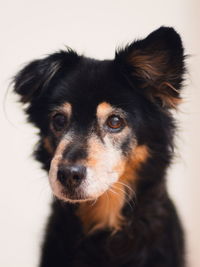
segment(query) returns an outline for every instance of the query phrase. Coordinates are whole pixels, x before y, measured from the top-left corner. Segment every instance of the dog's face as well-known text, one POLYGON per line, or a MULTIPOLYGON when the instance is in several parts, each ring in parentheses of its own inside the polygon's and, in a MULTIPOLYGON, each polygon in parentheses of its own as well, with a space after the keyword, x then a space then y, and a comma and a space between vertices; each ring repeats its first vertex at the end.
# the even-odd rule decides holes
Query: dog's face
POLYGON ((134 108, 129 110, 128 104, 135 106, 132 92, 129 92, 128 87, 125 95, 124 92, 124 86, 116 76, 112 61, 101 62, 88 59, 82 59, 79 63, 78 69, 72 70, 69 76, 62 77, 48 96, 48 104, 46 113, 48 122, 48 132, 45 137, 45 141, 52 156, 49 173, 49 178, 52 189, 55 195, 59 198, 70 201, 79 201, 93 199, 97 198, 106 191, 110 189, 117 181, 120 182, 120 178, 126 170, 127 155, 131 156, 137 143, 133 126, 134 108))
POLYGON ((183 51, 180 39, 176 32, 169 28, 161 28, 150 35, 144 40, 135 42, 123 50, 117 52, 114 60, 99 61, 79 56, 72 51, 58 52, 44 59, 32 62, 23 69, 15 78, 15 91, 21 95, 22 102, 29 103, 27 110, 30 121, 40 128, 41 134, 41 139, 37 157, 49 170, 49 179, 54 194, 61 199, 74 202, 95 199, 107 191, 112 189, 116 183, 127 184, 136 179, 135 170, 141 164, 150 156, 150 148, 157 142, 162 142, 162 135, 164 135, 164 126, 160 114, 164 117, 165 123, 169 123, 169 110, 177 105, 179 98, 179 89, 181 85, 183 71, 183 51), (160 126, 160 132, 155 132, 160 126))
MULTIPOLYGON (((96 62, 90 63, 90 68, 83 68, 81 72, 76 74, 76 78, 71 82, 65 81, 65 87, 68 95, 63 95, 63 100, 53 108, 49 116, 49 126, 51 138, 47 140, 52 147, 51 137, 56 144, 54 148, 53 158, 51 162, 49 177, 52 188, 55 195, 60 198, 74 200, 85 200, 97 198, 111 187, 114 183, 118 181, 125 171, 125 165, 128 153, 133 150, 136 145, 136 140, 130 119, 130 114, 124 107, 123 103, 127 102, 127 98, 122 97, 124 88, 121 88, 114 80, 114 76, 112 81, 112 72, 108 80, 104 78, 104 73, 95 72, 95 67, 98 71, 101 67, 97 65, 102 65, 102 69, 109 68, 110 62, 102 63, 96 62), (89 75, 88 69, 93 68, 93 75, 88 84, 88 79, 83 79, 89 75), (106 83, 102 82, 96 83, 97 75, 101 81, 107 81, 106 83), (120 98, 119 96, 119 90, 123 90, 120 98), (114 90, 118 90, 118 95, 117 97, 114 90), (110 100, 107 96, 109 91, 110 100)), ((53 102, 56 96, 53 96, 53 102)))

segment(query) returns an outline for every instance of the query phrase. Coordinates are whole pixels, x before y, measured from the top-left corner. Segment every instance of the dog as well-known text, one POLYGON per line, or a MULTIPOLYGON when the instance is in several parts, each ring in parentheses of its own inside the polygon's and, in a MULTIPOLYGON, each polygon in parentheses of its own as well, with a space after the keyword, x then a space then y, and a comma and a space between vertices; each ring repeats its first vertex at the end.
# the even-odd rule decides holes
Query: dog
POLYGON ((49 173, 49 182, 55 197, 52 204, 52 212, 48 222, 41 254, 40 267, 133 267, 185 267, 184 253, 184 235, 180 221, 175 208, 166 191, 166 171, 173 157, 175 125, 174 112, 181 100, 180 94, 184 79, 185 67, 184 50, 180 36, 172 27, 161 27, 145 37, 116 50, 114 60, 97 60, 80 55, 71 49, 61 50, 26 65, 14 78, 14 92, 20 96, 20 101, 25 104, 25 111, 28 116, 28 121, 34 124, 39 130, 39 142, 34 156, 49 173))

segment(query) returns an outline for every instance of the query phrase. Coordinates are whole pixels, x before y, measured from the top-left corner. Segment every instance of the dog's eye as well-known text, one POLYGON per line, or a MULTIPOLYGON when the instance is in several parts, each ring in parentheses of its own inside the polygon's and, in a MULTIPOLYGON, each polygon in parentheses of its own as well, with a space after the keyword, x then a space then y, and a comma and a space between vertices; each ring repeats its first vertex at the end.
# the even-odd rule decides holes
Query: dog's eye
POLYGON ((65 126, 66 126, 67 120, 66 116, 62 115, 64 114, 59 113, 55 114, 52 118, 52 122, 53 128, 57 131, 62 131, 65 126))
POLYGON ((113 115, 109 117, 106 122, 106 127, 107 125, 108 129, 114 132, 120 131, 125 125, 125 123, 124 119, 116 115, 113 115))

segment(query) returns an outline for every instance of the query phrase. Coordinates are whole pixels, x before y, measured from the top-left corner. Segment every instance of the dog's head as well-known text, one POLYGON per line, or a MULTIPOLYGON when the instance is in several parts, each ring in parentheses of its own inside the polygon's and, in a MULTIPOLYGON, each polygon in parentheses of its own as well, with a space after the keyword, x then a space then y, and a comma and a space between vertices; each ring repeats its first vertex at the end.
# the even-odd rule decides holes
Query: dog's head
POLYGON ((37 152, 37 158, 44 163, 49 170, 49 179, 53 192, 58 198, 68 201, 82 201, 97 198, 105 192, 111 190, 116 183, 129 184, 137 177, 136 171, 151 155, 151 150, 155 143, 162 147, 162 142, 166 142, 166 138, 170 139, 169 131, 166 135, 165 128, 169 127, 171 121, 170 109, 176 107, 180 100, 179 94, 184 70, 183 61, 183 49, 179 35, 171 28, 162 27, 149 35, 146 39, 133 42, 124 49, 117 51, 114 60, 100 61, 80 56, 71 50, 57 52, 43 59, 34 61, 29 64, 18 73, 14 80, 15 90, 21 97, 21 101, 27 104, 26 110, 30 121, 40 129, 40 146, 37 152))

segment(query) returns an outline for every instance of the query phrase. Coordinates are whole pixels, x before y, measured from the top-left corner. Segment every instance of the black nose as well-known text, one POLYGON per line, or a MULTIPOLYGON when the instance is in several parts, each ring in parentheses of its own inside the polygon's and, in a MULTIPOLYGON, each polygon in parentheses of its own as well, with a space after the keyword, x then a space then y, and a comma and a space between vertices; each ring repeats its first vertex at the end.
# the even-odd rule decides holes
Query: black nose
POLYGON ((70 184, 76 185, 80 184, 83 179, 85 178, 86 174, 86 167, 81 165, 67 166, 61 165, 59 168, 57 175, 57 179, 59 180, 61 184, 65 186, 69 183, 70 184))

